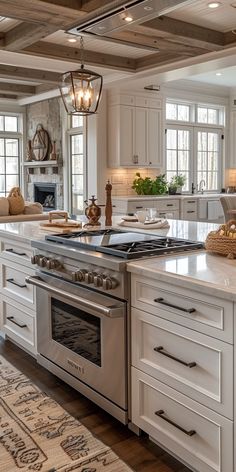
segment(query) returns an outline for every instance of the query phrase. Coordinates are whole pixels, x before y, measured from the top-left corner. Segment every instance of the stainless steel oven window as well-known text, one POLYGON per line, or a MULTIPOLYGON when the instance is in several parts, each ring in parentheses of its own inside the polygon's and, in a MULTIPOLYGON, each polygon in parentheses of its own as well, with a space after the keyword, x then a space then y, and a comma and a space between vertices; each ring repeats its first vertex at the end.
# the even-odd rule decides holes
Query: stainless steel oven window
POLYGON ((51 298, 51 319, 52 339, 70 350, 96 365, 100 367, 102 363, 101 354, 101 322, 100 318, 86 312, 54 298, 51 298))

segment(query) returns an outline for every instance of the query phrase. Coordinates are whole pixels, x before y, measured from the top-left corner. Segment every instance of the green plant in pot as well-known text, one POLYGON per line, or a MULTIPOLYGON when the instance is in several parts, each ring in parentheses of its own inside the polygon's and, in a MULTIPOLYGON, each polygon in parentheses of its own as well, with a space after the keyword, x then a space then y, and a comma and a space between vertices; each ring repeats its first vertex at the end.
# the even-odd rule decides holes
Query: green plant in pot
POLYGON ((169 184, 169 194, 181 194, 182 192, 182 188, 184 185, 186 181, 186 176, 182 174, 178 174, 178 175, 173 176, 169 184))
POLYGON ((133 181, 132 189, 134 189, 138 195, 158 195, 162 194, 167 193, 168 187, 167 181, 164 173, 158 176, 154 179, 153 180, 149 177, 142 178, 139 172, 138 171, 135 175, 135 179, 133 181))

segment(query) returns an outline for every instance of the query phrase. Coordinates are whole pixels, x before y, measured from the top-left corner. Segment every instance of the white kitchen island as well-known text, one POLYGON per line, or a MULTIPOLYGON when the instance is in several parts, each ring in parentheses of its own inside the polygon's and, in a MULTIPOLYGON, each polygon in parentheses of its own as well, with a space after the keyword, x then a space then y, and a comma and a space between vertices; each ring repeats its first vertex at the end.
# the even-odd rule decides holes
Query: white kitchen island
MULTIPOLYGON (((132 406, 131 419, 133 423, 148 433, 151 438, 197 472, 235 472, 234 441, 236 393, 236 377, 234 365, 236 361, 234 316, 236 299, 236 261, 208 254, 203 250, 198 250, 128 262, 127 267, 131 275, 131 338, 132 406)), ((48 231, 44 231, 37 222, 27 223, 0 224, 1 258, 1 329, 13 341, 34 355, 37 351, 36 333, 35 289, 25 283, 25 277, 34 273, 29 259, 32 254, 31 241, 44 238, 48 231), (15 278, 22 287, 16 286, 8 281, 15 278)), ((203 242, 209 231, 216 229, 217 224, 170 220, 170 228, 144 231, 149 234, 184 238, 203 242)), ((132 228, 118 226, 121 217, 113 217, 113 225, 123 230, 143 232, 132 228)))

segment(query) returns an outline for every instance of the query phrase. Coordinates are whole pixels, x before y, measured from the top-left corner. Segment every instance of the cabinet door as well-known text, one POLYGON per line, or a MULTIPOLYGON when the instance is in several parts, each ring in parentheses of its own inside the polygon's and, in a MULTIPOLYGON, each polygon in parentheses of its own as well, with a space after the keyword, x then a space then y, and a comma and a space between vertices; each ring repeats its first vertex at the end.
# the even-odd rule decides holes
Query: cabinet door
POLYGON ((162 111, 155 109, 148 109, 147 114, 147 164, 154 167, 162 166, 163 160, 163 143, 162 132, 163 128, 162 123, 162 111))
POLYGON ((134 118, 135 111, 135 107, 125 106, 120 106, 120 134, 119 138, 120 142, 120 165, 123 166, 128 165, 126 166, 134 165, 135 161, 134 142, 134 124, 135 116, 134 118))
POLYGON ((147 151, 147 133, 146 135, 147 127, 147 110, 146 108, 136 107, 135 110, 135 127, 134 131, 135 145, 135 152, 136 160, 135 162, 138 166, 143 165, 147 165, 147 159, 146 161, 147 151))

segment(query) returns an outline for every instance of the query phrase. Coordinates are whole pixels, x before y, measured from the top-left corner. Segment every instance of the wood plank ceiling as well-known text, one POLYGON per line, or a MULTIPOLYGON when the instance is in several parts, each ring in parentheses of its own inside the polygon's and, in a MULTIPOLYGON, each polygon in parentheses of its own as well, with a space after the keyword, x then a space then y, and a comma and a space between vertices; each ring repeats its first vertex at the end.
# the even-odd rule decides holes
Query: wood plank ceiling
MULTIPOLYGON (((67 42, 71 37, 66 32, 74 26, 96 17, 102 13, 110 12, 112 8, 123 7, 128 0, 114 0, 110 1, 96 0, 25 0, 21 3, 17 0, 0 0, 0 98, 14 98, 29 95, 33 95, 42 90, 42 85, 47 88, 55 88, 60 78, 60 72, 55 72, 54 61, 60 61, 65 72, 68 68, 68 63, 78 65, 80 59, 79 42, 78 37, 75 43, 67 42), (37 58, 45 58, 51 61, 46 71, 32 65, 37 63, 37 58), (22 60, 22 66, 13 63, 6 57, 12 58, 11 53, 17 53, 22 60), (36 59, 29 64, 25 67, 25 60, 30 57, 36 59), (4 64, 1 60, 1 51, 5 51, 4 64)), ((208 8, 208 0, 197 0, 188 3, 166 14, 142 22, 126 24, 123 29, 111 32, 105 36, 84 36, 85 46, 85 60, 87 65, 106 70, 135 74, 140 71, 185 59, 203 55, 207 53, 236 47, 236 5, 230 0, 221 1, 220 7, 214 10, 208 8)))

